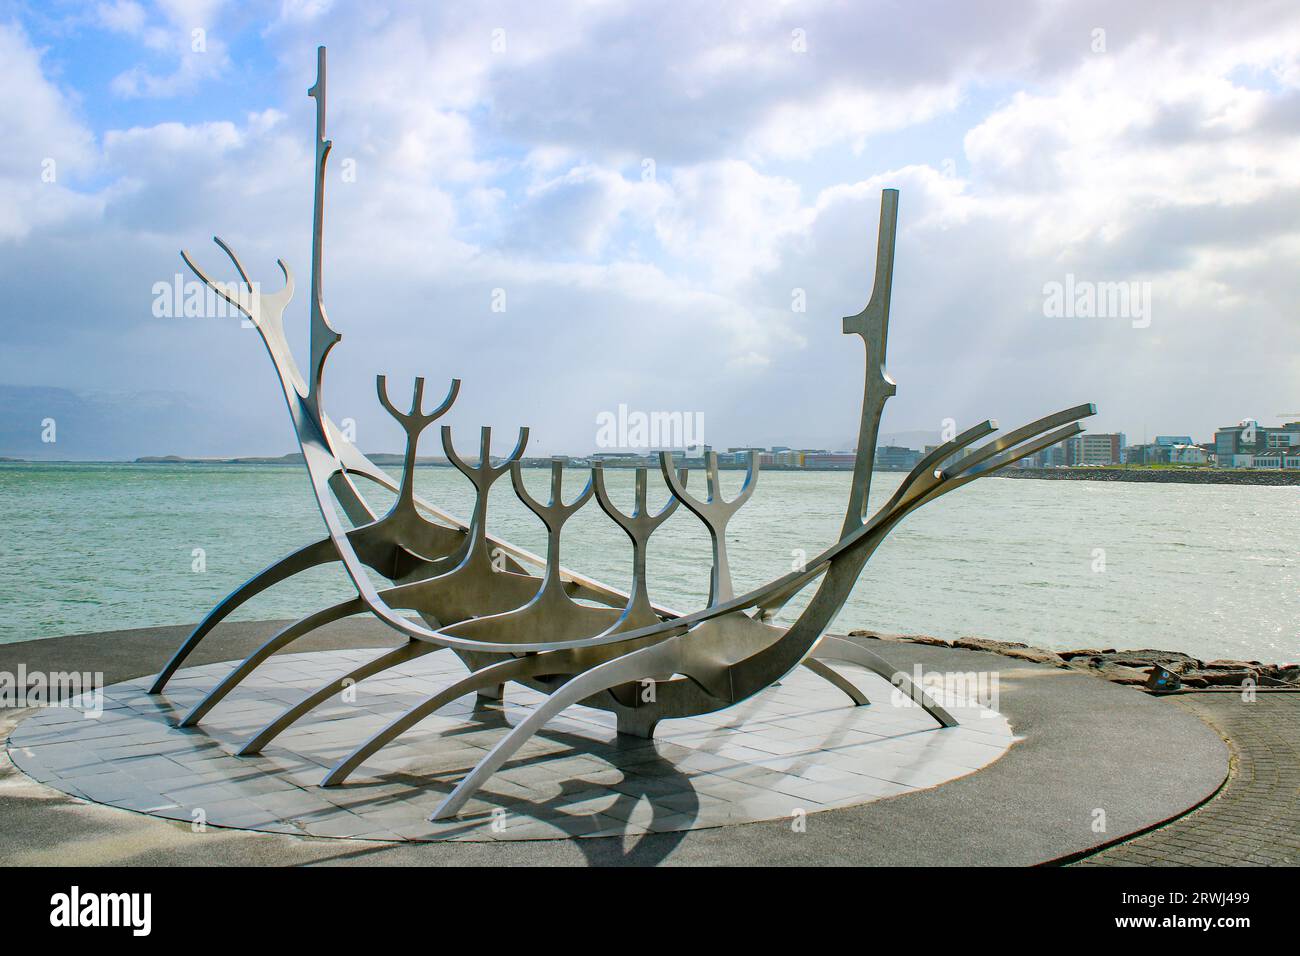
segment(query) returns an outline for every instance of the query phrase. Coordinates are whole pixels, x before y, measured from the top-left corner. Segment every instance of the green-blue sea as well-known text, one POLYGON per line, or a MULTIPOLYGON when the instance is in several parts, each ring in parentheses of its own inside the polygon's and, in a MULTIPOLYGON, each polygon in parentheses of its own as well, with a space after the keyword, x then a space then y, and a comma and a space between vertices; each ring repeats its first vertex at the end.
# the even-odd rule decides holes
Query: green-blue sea
MULTIPOLYGON (((1294 661, 1300 658, 1300 488, 1286 487, 989 479, 973 483, 922 509, 898 527, 873 558, 835 628, 1017 640, 1050 648, 1099 647, 1180 649, 1199 657, 1294 661)), ((214 464, 5 464, 0 466, 0 643, 73 633, 194 622, 219 598, 267 564, 324 534, 301 466, 214 464)), ((727 539, 738 592, 760 584, 835 541, 849 485, 847 473, 770 472, 761 474, 756 494, 733 520, 727 539)), ((709 537, 695 518, 681 508, 652 540, 650 560, 652 598, 680 611, 700 607, 708 595, 709 537)), ((623 589, 631 573, 627 539, 592 502, 565 527, 562 563, 623 589)), ((337 568, 322 568, 282 584, 245 605, 236 619, 291 619, 350 595, 346 579, 337 568)), ((502 479, 492 493, 489 521, 492 532, 537 552, 544 548, 543 528, 502 479)), ((429 467, 417 471, 417 492, 454 514, 466 516, 473 496, 469 483, 453 469, 429 467)), ((609 477, 616 502, 630 509, 632 474, 614 470, 609 477)), ((902 476, 876 475, 872 501, 883 502, 902 476)), ((534 496, 545 499, 549 475, 544 469, 524 472, 534 496)), ((583 479, 577 472, 566 475, 566 495, 576 494, 583 479)), ((742 475, 723 472, 724 490, 732 495, 742 475)), ((667 494, 652 475, 652 499, 661 502, 667 494)), ((391 500, 380 492, 373 504, 383 510, 391 500)))

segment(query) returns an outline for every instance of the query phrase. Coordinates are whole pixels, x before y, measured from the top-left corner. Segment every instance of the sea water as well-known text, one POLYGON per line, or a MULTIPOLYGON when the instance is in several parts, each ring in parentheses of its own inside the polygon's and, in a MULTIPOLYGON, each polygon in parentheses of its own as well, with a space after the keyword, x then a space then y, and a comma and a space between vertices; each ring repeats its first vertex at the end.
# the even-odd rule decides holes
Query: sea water
MULTIPOLYGON (((979 480, 921 509, 898 526, 872 558, 834 628, 839 631, 861 628, 945 637, 980 636, 1050 647, 1178 648, 1203 659, 1300 660, 1300 487, 1030 480, 993 477, 979 480)), ((285 554, 323 536, 323 524, 301 466, 216 464, 0 464, 0 643, 73 633, 192 622, 239 583, 285 554)), ((834 542, 843 519, 849 473, 764 472, 752 499, 735 516, 726 535, 737 594, 779 576, 834 542)), ((681 508, 651 540, 649 559, 650 594, 657 603, 686 612, 706 602, 711 553, 704 526, 681 508)), ((628 540, 592 501, 565 526, 561 558, 564 565, 626 590, 631 572, 628 540)), ((284 582, 245 605, 234 619, 291 619, 352 595, 340 569, 328 566, 284 582)), ((501 478, 491 494, 490 532, 539 553, 545 546, 544 529, 501 478)), ((417 493, 462 518, 472 505, 472 487, 454 468, 425 467, 417 470, 417 493)), ((607 469, 614 502, 631 510, 632 472, 607 469)), ((903 476, 889 472, 875 476, 871 502, 883 503, 903 476)), ((523 472, 534 497, 546 499, 550 472, 534 468, 523 472)), ((568 470, 565 497, 576 496, 586 478, 578 468, 568 470)), ((378 512, 387 508, 392 496, 362 481, 378 512)), ((668 498, 660 479, 651 474, 651 507, 668 498)), ((724 493, 734 495, 743 475, 723 471, 724 493)), ((781 616, 787 621, 802 605, 794 601, 781 616)))

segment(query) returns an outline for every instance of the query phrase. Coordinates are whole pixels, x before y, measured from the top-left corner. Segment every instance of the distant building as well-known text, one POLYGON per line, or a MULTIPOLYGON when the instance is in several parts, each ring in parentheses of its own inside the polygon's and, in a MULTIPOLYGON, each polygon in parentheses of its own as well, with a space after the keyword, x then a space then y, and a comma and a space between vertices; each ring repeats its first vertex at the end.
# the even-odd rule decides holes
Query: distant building
POLYGON ((1171 446, 1171 464, 1185 464, 1202 465, 1208 463, 1209 457, 1204 449, 1193 443, 1181 443, 1171 446))
POLYGON ((1295 446, 1285 449, 1277 449, 1254 455, 1251 467, 1259 469, 1268 468, 1300 469, 1300 447, 1295 446))
POLYGON ((1026 467, 1035 467, 1044 468, 1063 467, 1069 464, 1069 442, 1060 442, 1022 460, 1026 467))
POLYGON ((898 471, 909 471, 916 466, 921 457, 921 452, 911 448, 896 446, 883 446, 877 449, 875 461, 875 466, 881 470, 898 471))
POLYGON ((1126 440, 1124 433, 1090 433, 1086 432, 1066 441, 1066 450, 1067 464, 1088 466, 1113 465, 1123 463, 1126 440))
POLYGON ((769 452, 765 452, 760 455, 760 467, 767 468, 771 467, 782 468, 805 468, 805 453, 785 448, 780 449, 774 448, 769 452))
POLYGON ((1138 465, 1171 464, 1202 465, 1207 463, 1209 459, 1208 453, 1200 446, 1190 443, 1163 444, 1157 441, 1156 443, 1127 447, 1127 463, 1138 465))
POLYGON ((1192 445, 1195 444, 1193 440, 1190 436, 1179 436, 1157 435, 1154 442, 1158 446, 1192 445))
POLYGON ((855 465, 856 454, 841 452, 814 452, 812 453, 803 453, 804 467, 808 469, 850 469, 855 465))
POLYGON ((717 457, 720 466, 743 466, 747 465, 750 452, 755 452, 761 459, 764 449, 759 448, 730 448, 725 452, 718 452, 717 457))
POLYGON ((1256 420, 1249 419, 1215 431, 1215 462, 1221 467, 1252 468, 1291 468, 1300 466, 1290 463, 1300 456, 1300 422, 1291 422, 1279 427, 1262 427, 1256 420))

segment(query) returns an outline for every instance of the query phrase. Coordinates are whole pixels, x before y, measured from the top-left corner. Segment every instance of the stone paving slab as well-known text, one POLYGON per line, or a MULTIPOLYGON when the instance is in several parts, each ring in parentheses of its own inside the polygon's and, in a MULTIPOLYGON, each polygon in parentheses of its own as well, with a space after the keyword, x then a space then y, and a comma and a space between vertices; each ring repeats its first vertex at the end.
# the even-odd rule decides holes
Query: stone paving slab
POLYGON ((179 670, 162 696, 144 694, 147 678, 106 687, 103 714, 94 720, 74 709, 45 709, 21 724, 9 739, 9 755, 18 767, 40 782, 95 802, 211 826, 294 832, 316 837, 409 840, 530 840, 699 829, 819 812, 938 785, 974 772, 1000 758, 1014 740, 1003 716, 968 702, 944 702, 962 726, 944 728, 879 676, 845 664, 842 672, 866 691, 873 703, 861 708, 817 676, 801 669, 739 708, 664 724, 651 741, 617 735, 612 714, 576 705, 557 717, 485 785, 456 820, 429 822, 432 807, 514 726, 545 700, 544 694, 510 683, 502 705, 475 706, 473 694, 445 707, 372 757, 341 789, 316 786, 325 771, 386 722, 463 676, 463 667, 451 652, 440 652, 372 677, 308 714, 255 757, 235 757, 240 745, 288 706, 376 654, 359 648, 272 657, 206 715, 198 728, 177 729, 176 722, 231 670, 235 661, 179 670))

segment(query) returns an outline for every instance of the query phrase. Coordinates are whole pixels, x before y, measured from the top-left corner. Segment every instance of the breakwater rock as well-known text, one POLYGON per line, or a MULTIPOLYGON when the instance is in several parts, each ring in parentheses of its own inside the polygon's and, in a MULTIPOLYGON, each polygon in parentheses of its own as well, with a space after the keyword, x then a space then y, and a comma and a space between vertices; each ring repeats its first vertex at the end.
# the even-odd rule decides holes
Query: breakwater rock
POLYGON ((896 642, 914 643, 996 653, 1009 658, 1047 664, 1079 671, 1118 683, 1132 685, 1147 685, 1156 667, 1165 669, 1175 676, 1181 689, 1194 690, 1228 687, 1300 689, 1300 664, 1268 664, 1257 661, 1220 660, 1202 661, 1182 652, 1156 649, 1118 650, 1114 648, 1087 648, 1055 652, 1018 642, 1001 641, 977 637, 963 637, 951 641, 925 635, 897 635, 864 630, 849 631, 849 636, 896 642))
POLYGON ((1129 482, 1300 486, 1300 470, 1241 470, 1202 468, 1183 468, 1161 469, 1113 467, 1081 467, 1077 468, 1010 468, 999 472, 999 477, 1060 480, 1123 481, 1129 482))

